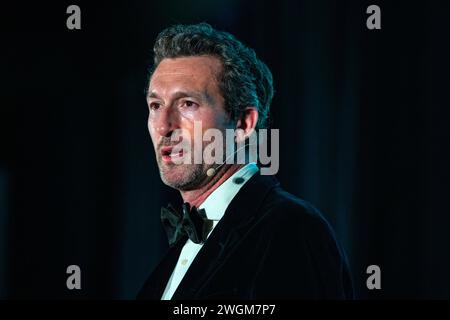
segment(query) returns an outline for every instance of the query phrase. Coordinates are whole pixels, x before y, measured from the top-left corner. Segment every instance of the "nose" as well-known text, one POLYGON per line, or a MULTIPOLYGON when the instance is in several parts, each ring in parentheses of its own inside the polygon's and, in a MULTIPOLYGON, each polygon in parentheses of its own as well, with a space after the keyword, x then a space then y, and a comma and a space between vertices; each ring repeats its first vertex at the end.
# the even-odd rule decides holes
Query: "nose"
POLYGON ((179 116, 177 112, 174 108, 170 107, 162 107, 159 113, 153 124, 156 132, 161 136, 170 137, 172 133, 175 129, 179 128, 179 116))

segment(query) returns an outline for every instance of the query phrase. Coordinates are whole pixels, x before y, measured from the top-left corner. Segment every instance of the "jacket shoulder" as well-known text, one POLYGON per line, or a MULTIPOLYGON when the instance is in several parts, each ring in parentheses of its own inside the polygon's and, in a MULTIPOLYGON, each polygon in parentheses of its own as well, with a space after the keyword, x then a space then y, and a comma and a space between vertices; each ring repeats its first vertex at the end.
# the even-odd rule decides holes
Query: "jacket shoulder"
POLYGON ((323 232, 335 234, 334 233, 329 223, 323 215, 313 204, 294 195, 277 186, 271 190, 271 191, 262 202, 259 210, 260 214, 261 223, 270 225, 272 230, 276 231, 275 226, 282 225, 284 231, 294 230, 298 231, 299 228, 309 234, 318 229, 322 229, 323 232))
POLYGON ((258 211, 259 236, 264 240, 264 258, 261 264, 255 287, 255 296, 262 297, 283 296, 287 297, 330 298, 353 298, 352 283, 346 256, 344 251, 336 239, 333 229, 319 210, 310 203, 289 193, 277 186, 264 198, 258 211), (274 276, 274 281, 267 280, 274 276), (288 287, 287 282, 294 285, 288 287))

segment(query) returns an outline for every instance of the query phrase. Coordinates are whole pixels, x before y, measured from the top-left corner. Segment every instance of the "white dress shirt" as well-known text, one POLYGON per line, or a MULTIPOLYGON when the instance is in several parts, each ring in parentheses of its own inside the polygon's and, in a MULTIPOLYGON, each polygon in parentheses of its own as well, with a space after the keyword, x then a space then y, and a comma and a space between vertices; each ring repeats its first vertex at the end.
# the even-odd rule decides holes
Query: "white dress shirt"
MULTIPOLYGON (((199 209, 204 209, 208 219, 213 220, 213 227, 207 237, 208 238, 215 227, 224 214, 228 206, 243 185, 259 170, 256 164, 253 162, 246 165, 236 172, 209 195, 207 199, 199 206, 199 209)), ((176 265, 169 279, 163 294, 160 300, 170 300, 200 249, 202 248, 203 244, 197 244, 188 239, 183 247, 176 265)))

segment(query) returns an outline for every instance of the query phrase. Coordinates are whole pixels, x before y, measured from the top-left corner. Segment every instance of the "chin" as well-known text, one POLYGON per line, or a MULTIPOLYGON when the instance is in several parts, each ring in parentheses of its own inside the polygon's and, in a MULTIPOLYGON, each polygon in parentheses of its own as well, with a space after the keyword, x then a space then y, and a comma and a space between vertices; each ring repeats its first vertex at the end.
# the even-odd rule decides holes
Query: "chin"
POLYGON ((178 190, 193 190, 199 187, 203 181, 206 174, 203 169, 202 165, 175 165, 173 166, 160 168, 160 172, 161 178, 164 184, 178 190))

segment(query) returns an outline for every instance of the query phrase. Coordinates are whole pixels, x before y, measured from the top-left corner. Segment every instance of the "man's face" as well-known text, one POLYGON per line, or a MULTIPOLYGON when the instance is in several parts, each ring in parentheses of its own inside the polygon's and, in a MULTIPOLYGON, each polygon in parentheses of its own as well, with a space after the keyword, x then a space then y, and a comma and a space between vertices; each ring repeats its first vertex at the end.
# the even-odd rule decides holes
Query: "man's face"
POLYGON ((192 151, 196 148, 204 148, 208 143, 194 145, 194 121, 201 121, 202 133, 209 128, 215 128, 224 132, 226 128, 230 128, 232 123, 224 107, 224 99, 220 91, 217 76, 221 72, 222 65, 218 58, 210 56, 196 56, 170 59, 164 59, 159 63, 150 80, 147 100, 149 111, 148 127, 154 147, 161 177, 164 183, 179 190, 190 190, 198 188, 210 179, 206 174, 207 169, 213 165, 201 164, 194 164, 193 157, 193 152, 171 153, 173 148, 179 141, 170 141, 175 129, 186 134, 181 134, 182 139, 190 139, 192 151), (190 164, 184 164, 180 161, 186 157, 190 157, 190 164))

